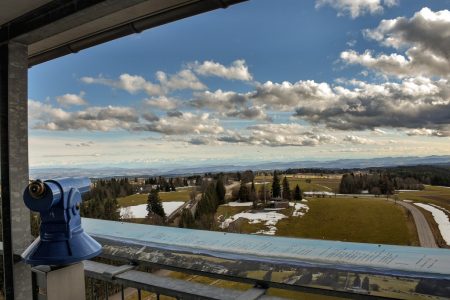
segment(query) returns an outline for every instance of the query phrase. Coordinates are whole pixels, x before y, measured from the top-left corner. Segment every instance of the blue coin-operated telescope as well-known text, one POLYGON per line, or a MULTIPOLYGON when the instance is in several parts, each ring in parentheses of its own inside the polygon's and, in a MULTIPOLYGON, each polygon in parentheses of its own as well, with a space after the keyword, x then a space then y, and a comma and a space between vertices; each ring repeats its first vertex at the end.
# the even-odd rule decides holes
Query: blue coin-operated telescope
POLYGON ((88 235, 84 231, 81 226, 80 207, 82 199, 80 196, 90 190, 90 180, 87 178, 63 178, 43 181, 38 180, 31 182, 24 192, 23 196, 25 204, 29 209, 40 213, 41 220, 40 235, 24 252, 22 256, 26 263, 33 265, 45 265, 62 266, 71 264, 97 256, 101 251, 101 245, 88 235))

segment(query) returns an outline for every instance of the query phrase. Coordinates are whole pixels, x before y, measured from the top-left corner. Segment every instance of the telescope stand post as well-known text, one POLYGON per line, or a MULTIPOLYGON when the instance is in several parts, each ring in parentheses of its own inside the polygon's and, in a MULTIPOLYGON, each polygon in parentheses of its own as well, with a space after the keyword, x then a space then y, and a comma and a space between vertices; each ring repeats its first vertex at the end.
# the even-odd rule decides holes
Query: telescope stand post
POLYGON ((85 288, 84 265, 82 262, 71 265, 62 267, 53 267, 44 265, 38 266, 32 268, 34 281, 36 286, 33 297, 34 300, 58 300, 62 299, 67 300, 85 300, 85 288))

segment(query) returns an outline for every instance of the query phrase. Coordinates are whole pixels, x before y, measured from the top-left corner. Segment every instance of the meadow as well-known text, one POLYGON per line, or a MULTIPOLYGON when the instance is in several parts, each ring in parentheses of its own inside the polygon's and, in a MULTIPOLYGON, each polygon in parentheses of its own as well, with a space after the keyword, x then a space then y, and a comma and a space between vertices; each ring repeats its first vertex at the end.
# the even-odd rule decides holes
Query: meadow
POLYGON ((420 191, 412 191, 400 192, 398 195, 400 200, 411 200, 424 203, 434 204, 444 208, 450 211, 450 187, 446 187, 434 186, 426 185, 424 190, 420 191))
MULTIPOLYGON (((303 217, 292 217, 293 207, 277 211, 289 217, 279 221, 276 225, 277 229, 276 235, 292 237, 370 243, 404 245, 418 245, 418 239, 414 223, 404 208, 380 198, 309 198, 307 203, 309 210, 303 217)), ((264 223, 251 224, 246 220, 241 220, 240 224, 232 229, 242 233, 254 233, 265 228, 264 223)), ((236 207, 220 206, 216 214, 216 218, 222 214, 225 218, 246 210, 251 210, 251 207, 236 207)))
MULTIPOLYGON (((341 176, 339 175, 322 176, 306 175, 300 174, 302 175, 286 175, 291 190, 295 189, 297 183, 303 192, 310 191, 319 191, 338 192, 341 176)), ((255 179, 256 189, 258 190, 263 187, 263 182, 266 182, 266 188, 271 189, 273 177, 271 176, 256 176, 255 179)), ((279 175, 280 183, 281 183, 285 175, 279 175)))
MULTIPOLYGON (((174 192, 160 192, 159 195, 162 202, 179 201, 183 201, 185 202, 190 200, 190 196, 191 188, 183 188, 185 189, 180 189, 174 192)), ((147 203, 148 194, 134 194, 129 196, 118 198, 118 203, 120 207, 125 207, 138 205, 147 203)))

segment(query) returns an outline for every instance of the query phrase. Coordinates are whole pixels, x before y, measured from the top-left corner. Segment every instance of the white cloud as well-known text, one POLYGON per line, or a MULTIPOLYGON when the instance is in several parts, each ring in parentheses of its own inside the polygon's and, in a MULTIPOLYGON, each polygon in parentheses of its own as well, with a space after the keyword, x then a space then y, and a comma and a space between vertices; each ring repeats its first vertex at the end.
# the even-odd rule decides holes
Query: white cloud
POLYGON ((118 80, 107 79, 100 75, 99 77, 82 77, 81 81, 87 84, 99 84, 109 86, 115 88, 122 89, 132 94, 143 91, 150 95, 159 95, 163 93, 162 89, 160 85, 149 82, 144 77, 136 75, 132 75, 125 73, 119 76, 118 80))
POLYGON ((361 137, 354 135, 346 135, 343 140, 344 141, 353 144, 372 144, 375 143, 371 140, 361 137))
POLYGON ((93 131, 108 131, 116 129, 129 129, 131 124, 138 121, 138 115, 134 109, 127 107, 117 107, 113 106, 103 107, 91 107, 82 111, 68 112, 34 100, 29 100, 29 118, 33 128, 54 131, 77 130, 83 129, 93 131))
POLYGON ((143 103, 149 106, 163 110, 173 110, 177 108, 179 104, 177 100, 175 99, 164 96, 161 96, 153 98, 145 99, 143 103))
POLYGON ((196 108, 210 110, 222 117, 259 120, 264 120, 268 121, 270 120, 265 111, 264 106, 258 105, 253 105, 249 100, 247 94, 242 94, 231 91, 223 91, 219 89, 214 92, 207 91, 194 93, 194 99, 189 102, 190 105, 196 108))
POLYGON ((65 107, 72 106, 78 106, 87 105, 87 101, 84 98, 85 94, 82 90, 78 95, 76 94, 71 94, 69 93, 59 96, 56 97, 57 102, 61 105, 65 107))
POLYGON ((112 79, 106 78, 101 75, 94 77, 85 76, 80 79, 83 83, 90 84, 98 84, 124 90, 132 94, 139 92, 144 92, 151 96, 161 96, 177 90, 189 90, 198 91, 207 89, 206 85, 200 81, 196 74, 204 76, 213 76, 220 77, 225 79, 234 80, 250 81, 253 79, 244 60, 234 60, 231 65, 225 66, 217 62, 211 61, 206 61, 200 62, 196 61, 188 64, 186 68, 173 75, 169 75, 162 71, 157 71, 155 75, 157 83, 152 82, 139 75, 133 75, 126 73, 120 75, 118 79, 112 79))
POLYGON ((53 131, 84 130, 95 131, 112 131, 116 130, 139 131, 147 131, 160 133, 166 135, 179 135, 218 134, 224 131, 218 119, 211 117, 208 113, 196 114, 188 112, 184 113, 177 111, 169 111, 166 116, 160 117, 150 112, 145 112, 140 115, 134 108, 130 107, 106 106, 108 107, 91 107, 84 110, 72 112, 68 112, 37 101, 29 100, 29 107, 30 113, 29 115, 31 128, 53 131))
POLYGON ((263 84, 257 86, 256 91, 249 96, 257 103, 261 105, 266 105, 273 109, 281 111, 291 111, 293 110, 302 103, 305 105, 312 105, 316 107, 322 107, 327 105, 331 102, 333 102, 335 95, 329 84, 325 83, 317 83, 311 79, 306 81, 299 81, 295 83, 291 83, 286 81, 280 84, 269 81, 263 84))
POLYGON ((376 135, 383 135, 387 134, 387 132, 383 130, 378 128, 374 128, 372 132, 376 135))
POLYGON ((203 134, 218 134, 224 131, 223 127, 219 123, 218 119, 211 118, 209 114, 203 113, 199 115, 188 112, 184 113, 179 112, 177 113, 169 113, 166 117, 162 117, 152 122, 144 124, 139 124, 134 127, 133 130, 138 131, 149 131, 158 132, 162 134, 169 135, 203 134))
POLYGON ((205 61, 201 63, 197 61, 189 65, 197 74, 205 76, 215 76, 227 79, 234 80, 250 81, 253 79, 251 74, 248 69, 245 60, 241 59, 240 60, 236 60, 228 67, 216 62, 212 61, 205 61))
POLYGON ((190 90, 203 90, 207 88, 197 77, 192 71, 188 70, 181 70, 181 71, 173 75, 168 76, 165 72, 159 71, 155 74, 162 87, 166 92, 170 91, 187 89, 190 90))
POLYGON ((153 83, 138 75, 131 75, 127 73, 121 74, 117 80, 109 79, 105 78, 101 75, 97 77, 82 77, 81 81, 87 84, 100 84, 124 90, 132 94, 139 92, 144 92, 151 96, 159 96, 164 95, 172 91, 188 89, 193 90, 203 90, 207 88, 197 77, 191 70, 182 70, 174 75, 168 75, 164 72, 160 71, 156 72, 156 77, 159 83, 153 83))
POLYGON ((218 142, 269 146, 271 147, 294 146, 316 146, 322 144, 326 144, 335 143, 336 139, 335 137, 330 135, 314 132, 298 124, 293 123, 291 124, 261 124, 248 127, 247 129, 250 130, 250 134, 242 134, 236 131, 229 130, 217 138, 218 142))
POLYGON ((348 50, 341 53, 341 59, 348 64, 358 64, 385 74, 403 77, 414 76, 437 76, 446 77, 450 76, 450 10, 445 10, 434 12, 427 8, 423 8, 409 19, 404 17, 399 17, 395 19, 381 21, 379 25, 374 29, 368 29, 363 32, 366 38, 376 41, 385 46, 392 47, 398 50, 405 50, 404 54, 395 53, 374 55, 372 51, 367 50, 363 53, 358 53, 352 50, 348 50))
POLYGON ((399 0, 316 0, 316 8, 320 8, 324 6, 329 6, 333 8, 338 11, 338 16, 342 16, 349 15, 353 19, 366 14, 379 14, 383 12, 385 7, 390 7, 398 5, 399 0))
POLYGON ((449 137, 450 135, 450 126, 447 126, 449 127, 445 130, 437 130, 433 129, 421 128, 409 130, 405 131, 408 136, 425 136, 444 137, 449 137))
POLYGON ((450 86, 447 79, 433 80, 423 77, 407 78, 400 82, 389 82, 374 84, 354 80, 347 82, 345 86, 341 85, 331 86, 326 83, 317 83, 313 81, 301 81, 294 83, 284 82, 280 84, 268 82, 257 87, 256 91, 251 96, 254 102, 260 105, 265 105, 269 108, 285 111, 296 111, 295 116, 303 120, 316 124, 325 124, 331 128, 346 130, 356 130, 373 129, 378 127, 405 128, 429 127, 433 129, 438 129, 450 123, 450 86))

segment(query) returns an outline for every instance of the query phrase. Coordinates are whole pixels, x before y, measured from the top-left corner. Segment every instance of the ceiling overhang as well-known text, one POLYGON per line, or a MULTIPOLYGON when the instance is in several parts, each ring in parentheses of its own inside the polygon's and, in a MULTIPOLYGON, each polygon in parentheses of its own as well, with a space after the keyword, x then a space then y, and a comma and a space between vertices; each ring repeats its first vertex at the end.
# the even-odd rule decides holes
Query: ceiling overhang
POLYGON ((225 8, 229 6, 247 0, 104 0, 55 0, 51 1, 19 0, 16 7, 9 4, 0 4, 0 21, 6 22, 0 25, 0 45, 12 40, 28 45, 29 57, 29 65, 31 66, 96 45, 167 23, 219 8, 225 8))

